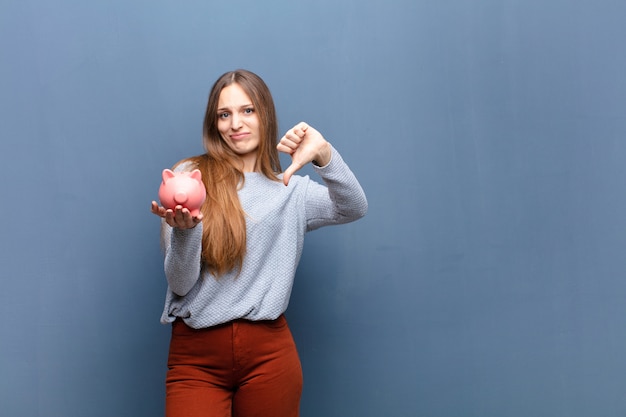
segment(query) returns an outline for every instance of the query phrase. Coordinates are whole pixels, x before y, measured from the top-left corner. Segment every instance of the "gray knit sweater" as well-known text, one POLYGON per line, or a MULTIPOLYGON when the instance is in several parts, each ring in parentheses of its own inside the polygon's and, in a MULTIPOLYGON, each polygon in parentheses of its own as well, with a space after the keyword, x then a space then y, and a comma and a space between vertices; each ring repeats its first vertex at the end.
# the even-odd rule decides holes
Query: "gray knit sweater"
POLYGON ((178 317, 183 318, 186 324, 194 328, 205 328, 240 318, 255 320, 277 319, 287 308, 297 267, 302 251, 305 233, 323 226, 351 222, 365 215, 368 205, 365 195, 357 180, 334 147, 331 162, 323 167, 312 166, 324 181, 325 187, 306 176, 293 175, 287 187, 281 182, 271 180, 259 173, 246 173, 244 185, 239 192, 240 201, 246 214, 247 246, 241 272, 232 271, 216 279, 201 262, 202 223, 192 229, 172 228, 163 221, 161 237, 164 254, 164 267, 168 285, 164 309, 161 319, 161 323, 171 323, 178 317))

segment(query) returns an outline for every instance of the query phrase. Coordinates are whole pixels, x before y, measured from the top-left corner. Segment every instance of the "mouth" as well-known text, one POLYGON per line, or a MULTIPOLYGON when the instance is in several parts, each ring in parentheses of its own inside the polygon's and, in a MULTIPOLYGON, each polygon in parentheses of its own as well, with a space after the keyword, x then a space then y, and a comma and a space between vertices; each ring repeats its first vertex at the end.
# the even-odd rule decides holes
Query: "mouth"
POLYGON ((247 132, 240 132, 233 134, 229 135, 229 137, 233 140, 239 140, 243 139, 249 135, 249 133, 247 132))

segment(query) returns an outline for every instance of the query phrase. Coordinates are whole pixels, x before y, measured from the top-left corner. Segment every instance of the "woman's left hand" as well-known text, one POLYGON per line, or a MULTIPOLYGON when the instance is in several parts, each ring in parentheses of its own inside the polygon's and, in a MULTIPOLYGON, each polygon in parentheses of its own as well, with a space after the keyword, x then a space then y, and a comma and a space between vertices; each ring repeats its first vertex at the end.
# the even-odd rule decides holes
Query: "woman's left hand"
POLYGON ((286 132, 277 145, 277 150, 291 155, 292 159, 292 164, 287 168, 283 174, 283 181, 285 185, 288 185, 290 177, 301 168, 310 162, 314 161, 318 166, 325 166, 330 162, 331 156, 331 146, 317 130, 302 121, 286 132))

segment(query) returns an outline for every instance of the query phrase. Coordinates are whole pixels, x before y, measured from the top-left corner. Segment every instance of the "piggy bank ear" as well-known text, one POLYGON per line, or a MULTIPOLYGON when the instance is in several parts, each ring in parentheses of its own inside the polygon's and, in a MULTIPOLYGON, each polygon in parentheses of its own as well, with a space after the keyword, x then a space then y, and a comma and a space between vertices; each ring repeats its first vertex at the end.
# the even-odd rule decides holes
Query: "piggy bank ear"
POLYGON ((195 169, 191 171, 190 176, 191 178, 195 179, 200 182, 202 181, 201 171, 199 169, 195 169))
POLYGON ((175 176, 173 172, 169 169, 164 169, 162 173, 162 179, 164 183, 169 179, 175 176))

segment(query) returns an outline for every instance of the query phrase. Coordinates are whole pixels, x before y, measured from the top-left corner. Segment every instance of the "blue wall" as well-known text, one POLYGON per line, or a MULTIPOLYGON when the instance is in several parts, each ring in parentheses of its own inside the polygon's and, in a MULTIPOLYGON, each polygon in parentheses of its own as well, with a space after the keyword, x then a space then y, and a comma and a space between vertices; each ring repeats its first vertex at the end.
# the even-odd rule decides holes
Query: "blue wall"
POLYGON ((186 156, 201 152, 201 123, 209 86, 222 72, 242 66, 263 75, 275 95, 282 132, 302 119, 319 128, 340 151, 361 180, 371 202, 368 217, 356 223, 309 234, 288 315, 301 353, 305 375, 302 417, 364 416, 562 417, 623 416, 626 412, 626 256, 626 81, 625 27, 626 3, 616 0, 406 0, 336 1, 324 0, 259 2, 158 1, 5 0, 0 3, 0 187, 2 221, 0 243, 0 406, 3 417, 162 416, 168 328, 158 324, 165 288, 158 238, 159 221, 149 213, 149 202, 155 198, 161 169, 186 156))

